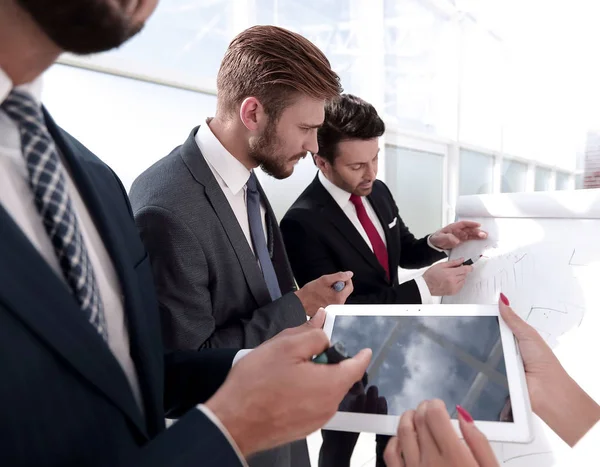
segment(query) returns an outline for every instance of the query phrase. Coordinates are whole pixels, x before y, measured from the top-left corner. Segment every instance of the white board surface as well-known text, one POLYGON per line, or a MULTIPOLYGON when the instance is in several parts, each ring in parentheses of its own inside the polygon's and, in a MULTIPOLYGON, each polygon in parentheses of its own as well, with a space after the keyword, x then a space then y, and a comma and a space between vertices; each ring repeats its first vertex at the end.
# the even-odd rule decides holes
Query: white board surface
MULTIPOLYGON (((457 220, 469 219, 480 222, 489 235, 488 240, 468 242, 452 251, 451 258, 482 256, 476 263, 461 292, 453 297, 443 297, 442 303, 486 304, 497 302, 501 291, 510 299, 514 310, 535 327, 552 347, 569 373, 595 400, 600 401, 600 369, 597 364, 600 353, 600 190, 578 190, 561 192, 482 195, 460 197, 457 208, 457 220)), ((551 466, 568 448, 542 421, 535 417, 535 441, 528 445, 494 443, 494 449, 501 464, 512 467, 527 466, 551 466)))

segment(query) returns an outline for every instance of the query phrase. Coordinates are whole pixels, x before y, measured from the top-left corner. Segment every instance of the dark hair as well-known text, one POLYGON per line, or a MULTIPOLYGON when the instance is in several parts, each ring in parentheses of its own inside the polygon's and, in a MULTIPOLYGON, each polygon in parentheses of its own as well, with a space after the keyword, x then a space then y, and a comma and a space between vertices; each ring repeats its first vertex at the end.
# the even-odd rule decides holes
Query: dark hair
POLYGON ((324 158, 333 165, 336 156, 337 146, 341 141, 356 139, 367 140, 379 137, 385 132, 385 125, 373 105, 351 94, 343 94, 327 102, 325 109, 325 115, 324 124, 318 129, 318 155, 324 158))
POLYGON ((239 104, 247 97, 255 97, 260 101, 268 115, 276 120, 281 112, 299 95, 305 95, 315 99, 328 100, 338 96, 342 91, 339 77, 331 68, 330 63, 322 52, 311 42, 301 35, 279 27, 271 26, 255 26, 247 29, 234 38, 230 44, 222 61, 217 77, 218 109, 226 113, 234 112, 239 104))

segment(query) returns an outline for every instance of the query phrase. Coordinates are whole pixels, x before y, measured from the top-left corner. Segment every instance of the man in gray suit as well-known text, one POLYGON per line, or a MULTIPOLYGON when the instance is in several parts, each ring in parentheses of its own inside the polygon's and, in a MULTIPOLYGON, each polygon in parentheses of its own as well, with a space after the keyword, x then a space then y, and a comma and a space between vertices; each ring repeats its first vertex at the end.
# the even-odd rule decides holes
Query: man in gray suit
MULTIPOLYGON (((137 225, 150 256, 161 309, 165 345, 172 349, 198 349, 206 347, 253 348, 284 329, 302 324, 322 306, 344 303, 353 289, 350 272, 341 272, 321 277, 297 290, 274 213, 253 171, 258 166, 276 178, 285 178, 292 174, 295 164, 309 152, 317 152, 317 128, 323 123, 325 101, 339 95, 341 89, 338 77, 321 51, 302 36, 277 27, 257 26, 244 31, 231 42, 221 65, 217 80, 217 115, 193 130, 186 142, 147 170, 134 182, 130 195, 137 225), (340 293, 332 287, 339 280, 347 284, 340 293)), ((309 466, 306 442, 263 453, 250 461, 253 466, 309 466)))

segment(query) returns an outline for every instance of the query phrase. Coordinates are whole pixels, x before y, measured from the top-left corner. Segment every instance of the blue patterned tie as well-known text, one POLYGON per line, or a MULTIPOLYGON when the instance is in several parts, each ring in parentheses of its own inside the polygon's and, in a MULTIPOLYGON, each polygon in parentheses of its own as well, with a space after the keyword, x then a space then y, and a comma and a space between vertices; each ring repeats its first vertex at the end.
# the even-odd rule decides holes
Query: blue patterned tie
POLYGON ((34 195, 35 204, 51 241, 65 279, 80 307, 89 321, 103 338, 107 341, 107 332, 103 307, 92 267, 65 184, 65 172, 55 145, 45 125, 40 107, 28 93, 14 89, 0 107, 19 127, 23 155, 25 159, 29 176, 29 183, 34 195))
POLYGON ((281 297, 281 291, 271 258, 267 247, 260 208, 260 193, 257 186, 257 180, 253 171, 247 183, 247 206, 250 232, 255 254, 258 259, 264 278, 272 300, 275 300, 281 297))

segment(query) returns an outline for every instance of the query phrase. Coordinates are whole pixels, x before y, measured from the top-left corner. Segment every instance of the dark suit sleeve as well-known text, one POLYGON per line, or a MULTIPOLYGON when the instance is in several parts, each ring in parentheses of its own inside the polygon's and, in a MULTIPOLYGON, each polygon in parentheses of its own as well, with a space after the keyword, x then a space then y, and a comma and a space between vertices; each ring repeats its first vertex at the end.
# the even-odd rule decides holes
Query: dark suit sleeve
POLYGON ((141 237, 150 257, 160 309, 165 346, 170 349, 198 349, 202 347, 226 347, 232 342, 239 342, 239 348, 253 348, 288 327, 301 324, 305 321, 305 315, 300 301, 294 293, 288 293, 278 300, 256 310, 246 319, 240 319, 216 328, 211 297, 211 279, 210 268, 203 250, 204 245, 188 227, 168 210, 157 206, 145 206, 134 215, 141 237), (291 323, 288 316, 298 316, 298 322, 291 323))
MULTIPOLYGON (((192 351, 176 351, 164 353, 164 409, 167 417, 175 418, 180 416, 195 406, 208 400, 218 389, 227 377, 237 350, 214 350, 202 352, 192 351)), ((125 189, 114 171, 110 170, 119 186, 132 219, 134 218, 133 211, 125 189)))
POLYGON ((429 246, 427 240, 429 235, 417 240, 405 224, 400 216, 398 208, 389 189, 386 184, 380 183, 385 189, 395 212, 398 224, 400 243, 400 256, 398 266, 405 269, 417 269, 428 266, 439 260, 443 259, 447 257, 445 253, 435 250, 429 246))
POLYGON ((234 449, 219 428, 199 410, 193 409, 171 427, 153 439, 142 448, 119 465, 119 467, 137 466, 142 467, 209 467, 238 466, 242 465, 234 449))
POLYGON ((307 319, 303 305, 295 293, 291 292, 278 299, 254 310, 250 318, 242 318, 236 322, 215 330, 205 341, 201 346, 205 348, 217 348, 228 347, 230 342, 240 342, 242 348, 254 348, 287 328, 298 326, 306 323, 307 319))
POLYGON ((207 349, 200 351, 176 351, 167 353, 164 358, 165 376, 164 405, 166 417, 177 418, 198 404, 206 402, 218 389, 227 377, 237 350, 223 349, 207 349))
MULTIPOLYGON (((287 213, 281 223, 281 228, 289 259, 296 279, 301 286, 325 274, 331 274, 339 271, 325 245, 320 239, 320 235, 312 226, 315 221, 309 211, 295 210, 287 213)), ((410 304, 421 304, 421 297, 415 281, 413 280, 392 287, 384 286, 375 292, 366 294, 359 294, 355 292, 347 299, 347 303, 354 304, 393 304, 397 303, 410 304)))

